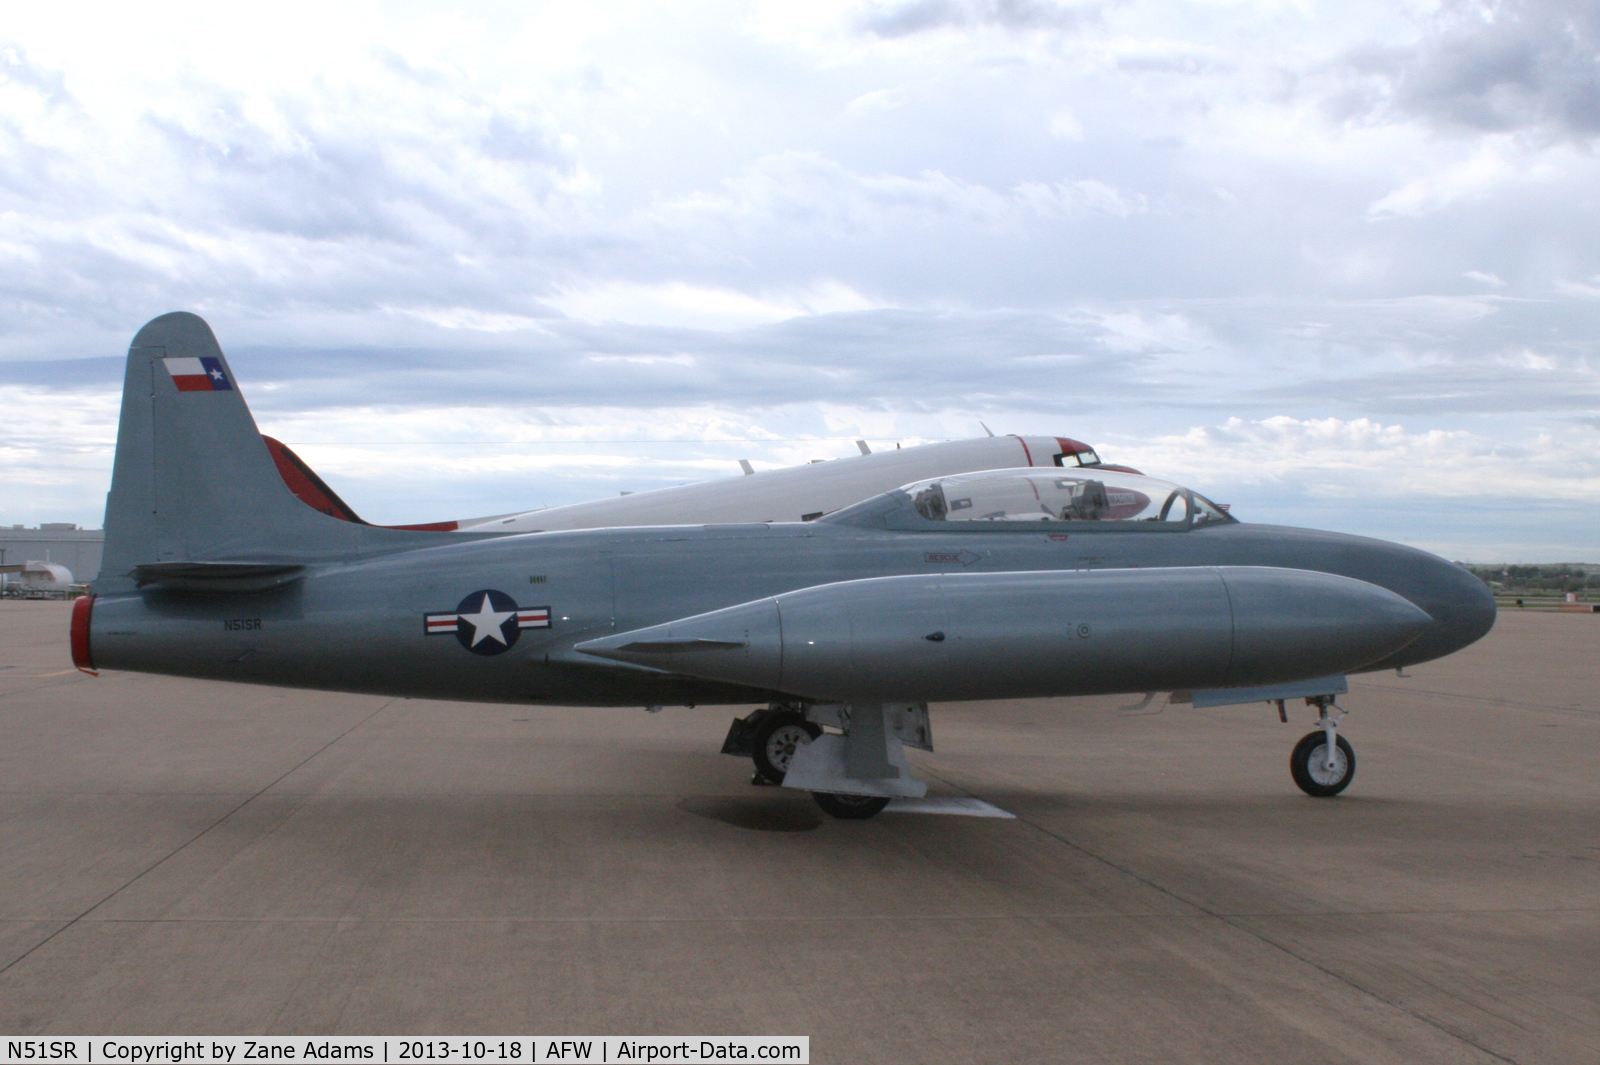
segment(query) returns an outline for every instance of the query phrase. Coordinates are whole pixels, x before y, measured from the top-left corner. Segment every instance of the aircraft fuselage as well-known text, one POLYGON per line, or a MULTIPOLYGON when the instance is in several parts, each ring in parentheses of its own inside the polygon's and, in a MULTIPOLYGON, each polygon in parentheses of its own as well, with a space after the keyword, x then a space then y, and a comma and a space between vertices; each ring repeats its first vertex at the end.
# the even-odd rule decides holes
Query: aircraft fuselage
MULTIPOLYGON (((786 694, 601 660, 573 649, 579 643, 815 586, 899 575, 1099 571, 1193 567, 1275 567, 1342 575, 1390 590, 1426 612, 1432 622, 1410 644, 1363 668, 1392 669, 1445 655, 1479 638, 1494 621, 1493 597, 1471 573, 1419 550, 1356 536, 1231 522, 1181 530, 1057 522, 941 525, 928 532, 823 523, 668 527, 535 534, 405 551, 364 561, 308 566, 300 578, 275 589, 242 593, 146 590, 99 597, 93 609, 90 637, 95 666, 275 685, 461 700, 600 705, 758 702, 786 694)), ((1105 614, 1122 609, 1128 595, 1083 584, 1065 588, 1060 608, 1096 633, 1095 653, 1125 664, 1113 681, 1088 676, 1068 694, 1162 689, 1163 634, 1159 627, 1120 631, 1105 614)), ((1159 614, 1183 609, 1184 592, 1174 586, 1169 603, 1155 590, 1149 608, 1159 614)), ((1039 630, 1071 633, 1059 617, 1039 617, 1039 630)), ((976 619, 991 627, 998 621, 1028 629, 1028 618, 976 619)), ((956 647, 962 618, 952 618, 949 648, 956 647)))

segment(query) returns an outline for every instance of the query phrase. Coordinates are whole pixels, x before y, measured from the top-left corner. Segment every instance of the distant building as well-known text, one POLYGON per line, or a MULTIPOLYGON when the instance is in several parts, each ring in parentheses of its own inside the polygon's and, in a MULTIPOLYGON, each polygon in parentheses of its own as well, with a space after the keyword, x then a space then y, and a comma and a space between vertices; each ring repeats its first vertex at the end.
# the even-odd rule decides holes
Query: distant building
POLYGON ((103 552, 104 530, 83 530, 70 523, 44 523, 33 529, 18 525, 0 529, 0 565, 19 564, 35 560, 47 561, 66 566, 72 573, 75 582, 86 583, 98 577, 103 552))

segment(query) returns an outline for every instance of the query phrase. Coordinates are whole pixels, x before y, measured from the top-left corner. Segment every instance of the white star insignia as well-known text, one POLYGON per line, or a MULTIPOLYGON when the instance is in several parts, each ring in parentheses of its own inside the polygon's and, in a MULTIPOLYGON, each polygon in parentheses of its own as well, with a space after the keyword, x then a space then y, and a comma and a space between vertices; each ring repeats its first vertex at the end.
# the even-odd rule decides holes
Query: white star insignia
POLYGON ((486 638, 494 639, 504 645, 506 641, 501 628, 505 620, 513 616, 514 611, 501 612, 493 610, 489 596, 485 593, 478 612, 474 614, 460 613, 458 618, 474 626, 474 636, 469 645, 470 648, 486 638))

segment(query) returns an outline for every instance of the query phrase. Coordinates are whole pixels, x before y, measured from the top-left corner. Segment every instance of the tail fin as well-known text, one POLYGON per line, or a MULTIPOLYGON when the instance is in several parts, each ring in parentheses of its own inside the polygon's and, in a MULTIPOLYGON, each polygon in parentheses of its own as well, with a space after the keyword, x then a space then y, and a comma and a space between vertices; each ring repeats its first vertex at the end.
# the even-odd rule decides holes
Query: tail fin
POLYGON ((238 388, 237 382, 207 322, 192 314, 179 312, 156 317, 138 332, 129 351, 111 490, 107 502, 105 555, 97 591, 115 591, 134 586, 138 567, 194 562, 302 563, 378 553, 438 542, 435 536, 376 528, 330 517, 306 506, 287 488, 238 388))

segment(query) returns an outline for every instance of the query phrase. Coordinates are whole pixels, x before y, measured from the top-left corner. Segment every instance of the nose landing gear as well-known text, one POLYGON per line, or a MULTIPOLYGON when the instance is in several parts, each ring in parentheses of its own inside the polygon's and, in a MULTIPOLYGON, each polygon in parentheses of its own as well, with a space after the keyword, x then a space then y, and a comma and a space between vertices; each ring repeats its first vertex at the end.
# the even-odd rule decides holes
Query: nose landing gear
POLYGON ((1345 790, 1353 778, 1356 761, 1352 747, 1347 740, 1337 734, 1337 723, 1345 715, 1330 695, 1306 699, 1319 707, 1320 713, 1317 729, 1303 737, 1294 747, 1290 761, 1291 775, 1296 785, 1312 797, 1331 797, 1345 790), (1337 711, 1337 716, 1330 715, 1330 710, 1337 711))

